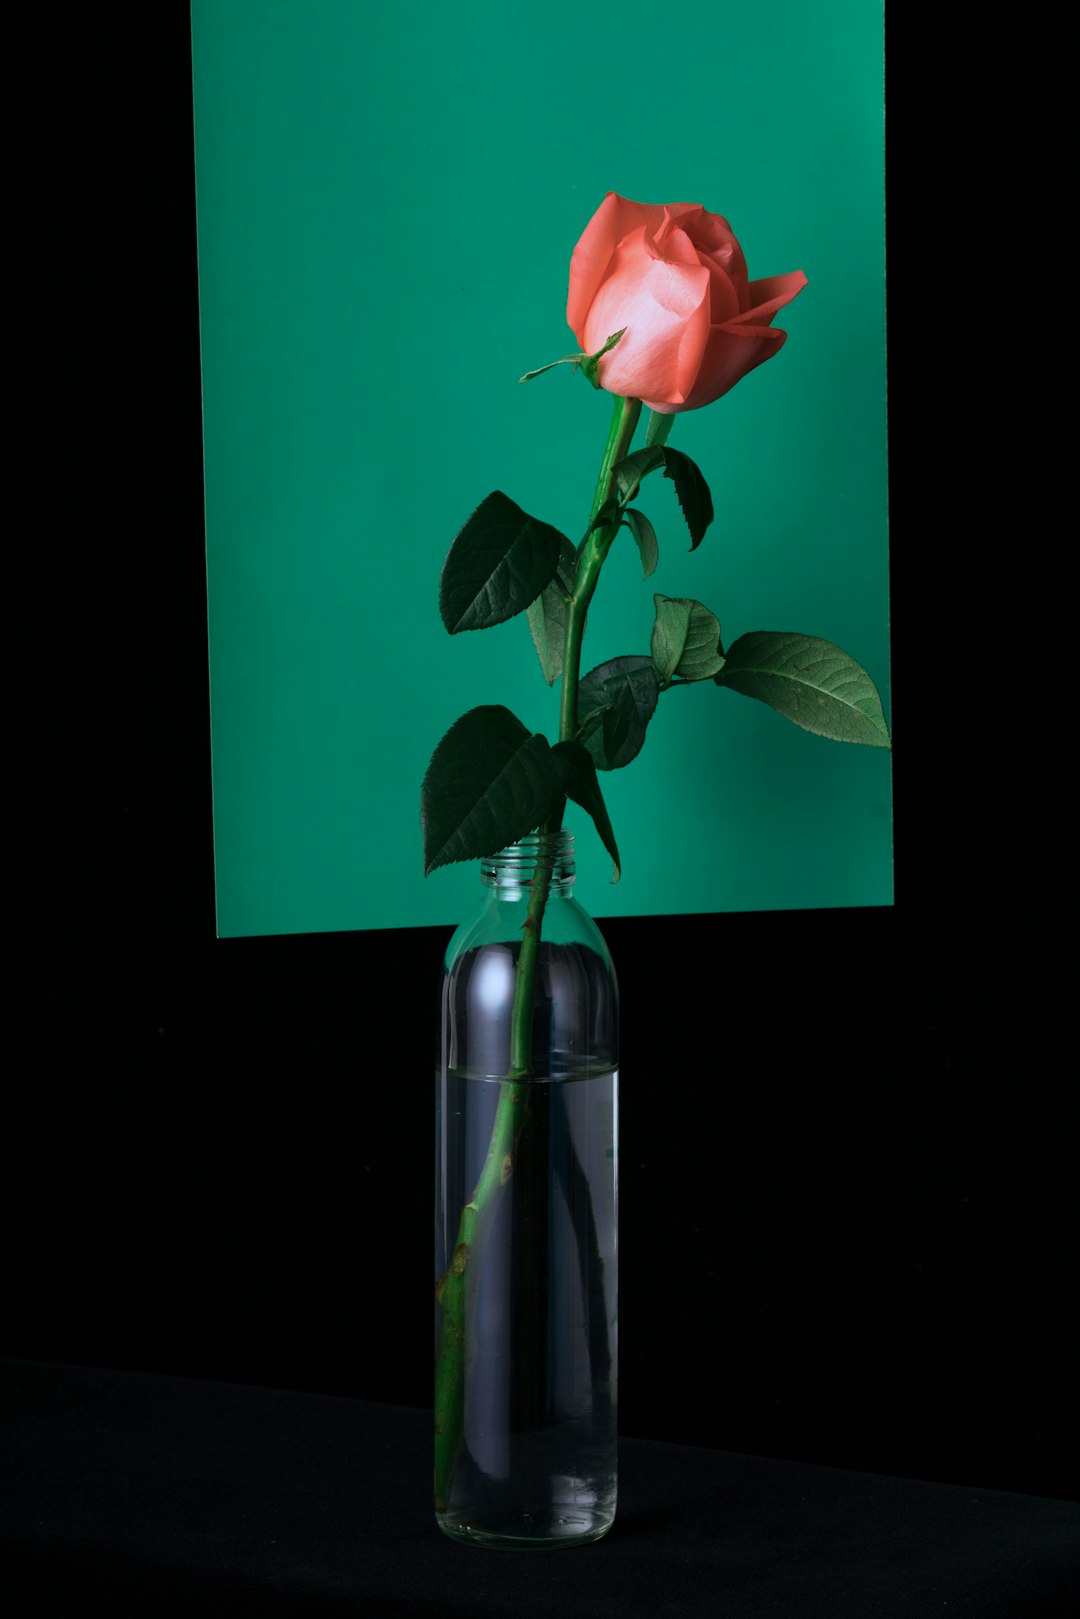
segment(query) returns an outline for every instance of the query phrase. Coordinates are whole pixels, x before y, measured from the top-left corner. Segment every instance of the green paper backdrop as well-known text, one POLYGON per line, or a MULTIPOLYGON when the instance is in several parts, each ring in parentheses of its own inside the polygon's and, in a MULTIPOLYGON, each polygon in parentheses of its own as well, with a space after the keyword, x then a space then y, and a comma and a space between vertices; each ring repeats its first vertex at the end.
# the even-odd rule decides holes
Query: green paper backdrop
MULTIPOLYGON (((454 923, 478 892, 474 865, 422 875, 418 790, 432 747, 458 715, 478 703, 503 702, 533 728, 557 734, 557 693, 544 685, 524 617, 489 631, 448 637, 437 612, 438 573, 454 533, 493 487, 579 539, 608 425, 611 403, 566 366, 521 387, 518 375, 577 347, 564 321, 571 248, 608 189, 645 201, 696 201, 729 218, 755 278, 803 268, 810 285, 775 322, 790 333, 783 351, 711 407, 677 417, 670 442, 696 459, 713 489, 717 521, 692 556, 670 482, 653 477, 640 500, 658 530, 662 563, 647 584, 627 532, 613 552, 590 616, 583 666, 649 647, 653 591, 701 599, 721 618, 725 643, 750 629, 801 630, 836 642, 869 669, 889 711, 884 328, 882 9, 863 0, 760 0, 753 8, 693 0, 661 10, 643 0, 502 5, 485 0, 386 8, 351 0, 195 0, 192 5, 218 926, 223 936, 454 923)), ((890 904, 890 755, 810 737, 760 704, 705 684, 664 698, 638 760, 601 778, 624 861, 619 886, 592 826, 572 805, 581 898, 595 916, 890 904)))

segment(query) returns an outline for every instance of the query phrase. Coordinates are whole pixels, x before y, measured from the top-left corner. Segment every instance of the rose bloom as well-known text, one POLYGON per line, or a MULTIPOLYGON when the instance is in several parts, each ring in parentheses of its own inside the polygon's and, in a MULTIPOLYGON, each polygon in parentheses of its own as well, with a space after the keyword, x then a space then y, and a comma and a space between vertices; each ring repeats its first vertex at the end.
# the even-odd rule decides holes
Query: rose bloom
POLYGON ((743 253, 727 221, 697 204, 652 205, 633 202, 609 191, 575 247, 570 266, 567 319, 584 353, 596 353, 612 334, 625 327, 623 338, 598 362, 601 386, 613 394, 641 399, 651 410, 666 414, 699 408, 726 393, 749 371, 779 352, 788 334, 771 326, 772 318, 807 285, 801 270, 750 282, 743 253))

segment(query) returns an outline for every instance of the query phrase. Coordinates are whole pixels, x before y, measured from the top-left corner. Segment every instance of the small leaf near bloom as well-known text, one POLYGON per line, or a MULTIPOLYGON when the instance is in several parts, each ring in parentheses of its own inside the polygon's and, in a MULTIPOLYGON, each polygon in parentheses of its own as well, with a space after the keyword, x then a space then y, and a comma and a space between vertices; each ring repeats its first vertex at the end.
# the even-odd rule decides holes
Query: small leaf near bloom
POLYGON ((659 550, 654 528, 649 519, 641 512, 635 508, 628 508, 624 515, 624 523, 629 529, 637 545, 644 569, 643 578, 648 578, 655 570, 659 562, 659 550))
POLYGON ((613 473, 626 501, 634 499, 643 479, 658 468, 663 467, 665 477, 673 481, 678 499, 691 536, 691 550, 696 549, 713 519, 714 513, 710 490, 703 475, 691 458, 682 452, 656 444, 629 454, 615 465, 613 473))

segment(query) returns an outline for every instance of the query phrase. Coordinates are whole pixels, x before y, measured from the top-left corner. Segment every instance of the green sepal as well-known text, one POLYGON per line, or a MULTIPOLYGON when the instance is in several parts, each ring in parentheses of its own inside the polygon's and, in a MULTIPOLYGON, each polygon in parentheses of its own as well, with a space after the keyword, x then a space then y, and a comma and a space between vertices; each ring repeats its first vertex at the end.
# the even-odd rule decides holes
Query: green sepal
POLYGON ((723 668, 725 660, 720 648, 721 625, 715 615, 701 603, 692 599, 667 597, 658 593, 654 597, 656 613, 651 642, 651 655, 665 685, 676 679, 694 682, 714 676, 723 668))
POLYGON ((562 672, 567 604, 575 582, 577 561, 575 549, 569 539, 564 538, 555 576, 525 612, 544 678, 550 687, 562 672))
POLYGON ((621 769, 636 757, 644 743, 647 725, 655 711, 661 680, 650 656, 630 655, 609 660, 593 670, 581 680, 579 687, 580 740, 588 750, 598 770, 621 769))
POLYGON ((878 690, 867 672, 845 652, 827 641, 794 632, 752 632, 739 638, 729 649, 723 669, 714 677, 716 684, 760 700, 805 730, 834 740, 892 749, 878 690))
POLYGON ((563 546, 570 543, 556 528, 532 517, 502 492, 496 490, 481 503, 458 533, 445 560, 440 581, 439 603, 442 620, 449 633, 486 628, 505 621, 526 609, 547 586, 556 573, 563 546))
POLYGON ((519 377, 519 383, 524 383, 537 377, 542 374, 563 364, 569 363, 578 366, 581 362, 583 356, 579 353, 562 357, 560 359, 529 371, 519 377))
POLYGON ((613 831, 600 787, 593 758, 586 747, 580 742, 567 741, 556 744, 551 751, 564 766, 563 789, 567 796, 586 811, 592 818, 603 843, 613 861, 614 873, 612 882, 617 884, 621 875, 621 863, 613 831))
POLYGON ((691 551, 697 548, 714 516, 711 494, 703 474, 694 462, 682 452, 656 444, 634 452, 615 465, 613 473, 627 503, 634 498, 643 478, 661 466, 665 476, 673 481, 678 499, 691 536, 691 551))
POLYGON ((578 363, 582 373, 596 390, 602 386, 599 378, 598 363, 600 358, 612 349, 624 334, 626 327, 608 337, 601 349, 590 355, 582 357, 578 363))
POLYGON ((620 340, 626 329, 624 328, 608 338, 603 347, 591 355, 580 353, 566 356, 525 373, 519 379, 520 384, 526 382, 560 365, 569 363, 576 369, 580 369, 595 388, 599 389, 601 385, 598 375, 598 360, 620 340))
POLYGON ((490 855, 528 835, 550 816, 563 798, 564 763, 555 760, 545 736, 531 733, 504 705, 485 705, 468 711, 452 725, 434 750, 420 791, 425 876, 442 865, 490 855))
POLYGON ((638 548, 643 566, 643 578, 648 578, 655 571, 659 561, 659 552, 655 531, 651 522, 643 513, 635 508, 628 508, 624 514, 624 524, 629 528, 638 548))

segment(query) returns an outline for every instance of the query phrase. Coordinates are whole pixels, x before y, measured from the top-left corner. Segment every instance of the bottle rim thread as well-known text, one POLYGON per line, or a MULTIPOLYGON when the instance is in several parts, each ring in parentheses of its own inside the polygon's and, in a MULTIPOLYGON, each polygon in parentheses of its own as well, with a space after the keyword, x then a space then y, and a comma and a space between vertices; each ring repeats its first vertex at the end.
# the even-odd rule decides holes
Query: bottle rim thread
POLYGON ((565 828, 554 833, 534 832, 515 843, 481 859, 481 879, 492 886, 529 887, 537 870, 548 873, 554 889, 568 888, 575 882, 574 853, 574 835, 565 828))

